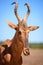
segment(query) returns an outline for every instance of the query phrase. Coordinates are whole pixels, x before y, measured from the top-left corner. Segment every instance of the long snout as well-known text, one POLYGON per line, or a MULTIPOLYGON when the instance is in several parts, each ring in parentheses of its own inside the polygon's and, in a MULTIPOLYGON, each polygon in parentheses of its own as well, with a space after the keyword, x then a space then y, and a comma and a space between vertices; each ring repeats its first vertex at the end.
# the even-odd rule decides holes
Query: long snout
POLYGON ((28 43, 28 39, 26 39, 25 42, 25 46, 23 52, 25 56, 26 56, 30 55, 29 44, 28 43))

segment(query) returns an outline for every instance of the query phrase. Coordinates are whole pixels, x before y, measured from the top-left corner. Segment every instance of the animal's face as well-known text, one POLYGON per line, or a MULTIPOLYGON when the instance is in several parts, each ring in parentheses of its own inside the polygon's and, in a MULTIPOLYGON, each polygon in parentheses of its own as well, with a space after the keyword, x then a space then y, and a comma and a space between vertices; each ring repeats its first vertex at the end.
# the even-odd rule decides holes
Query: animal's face
POLYGON ((30 30, 29 30, 27 26, 21 24, 20 26, 19 24, 17 31, 19 39, 20 40, 22 40, 23 41, 24 47, 23 51, 24 55, 29 55, 30 53, 28 43, 28 34, 30 30))

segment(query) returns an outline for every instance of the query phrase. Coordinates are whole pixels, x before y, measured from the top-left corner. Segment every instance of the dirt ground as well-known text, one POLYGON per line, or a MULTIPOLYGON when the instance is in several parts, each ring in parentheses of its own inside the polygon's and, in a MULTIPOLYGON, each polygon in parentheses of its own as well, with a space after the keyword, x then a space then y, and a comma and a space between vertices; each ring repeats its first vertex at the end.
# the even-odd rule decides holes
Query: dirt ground
POLYGON ((23 61, 23 65, 43 65, 43 49, 30 49, 30 55, 28 56, 24 56, 22 53, 23 61))

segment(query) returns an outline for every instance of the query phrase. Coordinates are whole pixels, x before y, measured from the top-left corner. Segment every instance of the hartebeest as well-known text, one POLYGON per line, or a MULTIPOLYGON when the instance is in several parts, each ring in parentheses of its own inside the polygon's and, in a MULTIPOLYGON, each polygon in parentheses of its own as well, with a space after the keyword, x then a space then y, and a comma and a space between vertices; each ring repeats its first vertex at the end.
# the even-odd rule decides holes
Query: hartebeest
POLYGON ((25 15, 24 19, 21 19, 18 14, 17 12, 18 4, 17 2, 13 2, 12 5, 15 4, 14 12, 16 17, 18 21, 18 24, 16 25, 10 22, 7 22, 8 25, 12 28, 16 30, 15 37, 14 35, 13 39, 10 40, 8 39, 4 42, 3 43, 0 47, 0 65, 4 65, 2 64, 7 65, 22 65, 22 57, 21 54, 23 50, 24 55, 29 55, 30 53, 28 45, 28 33, 31 31, 35 30, 39 28, 39 26, 30 26, 28 27, 26 23, 28 17, 30 13, 30 8, 28 4, 29 3, 25 3, 26 7, 27 5, 28 10, 26 16, 25 15))

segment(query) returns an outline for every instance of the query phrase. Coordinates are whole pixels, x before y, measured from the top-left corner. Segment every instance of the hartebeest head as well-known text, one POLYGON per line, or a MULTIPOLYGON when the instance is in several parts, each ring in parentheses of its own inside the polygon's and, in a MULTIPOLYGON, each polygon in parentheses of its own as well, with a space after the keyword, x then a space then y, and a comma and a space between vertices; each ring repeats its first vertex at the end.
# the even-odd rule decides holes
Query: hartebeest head
MULTIPOLYGON (((8 22, 8 24, 11 28, 15 29, 17 34, 19 38, 19 40, 23 40, 24 44, 24 48, 25 47, 23 52, 24 52, 25 55, 29 55, 29 51, 28 42, 28 33, 31 31, 33 31, 39 28, 39 26, 30 26, 28 27, 26 23, 28 17, 30 13, 30 8, 28 4, 29 3, 25 3, 25 7, 26 5, 28 10, 26 16, 25 15, 24 19, 21 19, 18 14, 17 12, 18 4, 17 2, 13 2, 12 5, 15 4, 14 12, 16 17, 18 21, 18 24, 17 25, 13 24, 10 22, 8 22)), ((19 44, 19 43, 18 42, 18 44, 19 44)))

